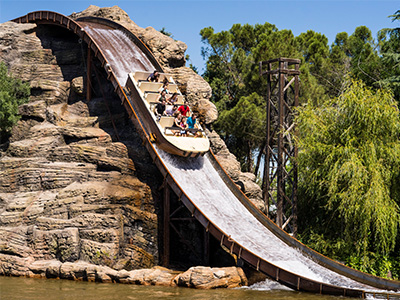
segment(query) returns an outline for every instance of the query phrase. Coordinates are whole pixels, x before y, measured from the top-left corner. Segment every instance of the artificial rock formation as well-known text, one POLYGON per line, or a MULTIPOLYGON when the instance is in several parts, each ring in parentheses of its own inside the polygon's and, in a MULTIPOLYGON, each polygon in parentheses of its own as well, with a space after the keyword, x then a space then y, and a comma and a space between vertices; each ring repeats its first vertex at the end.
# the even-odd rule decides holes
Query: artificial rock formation
POLYGON ((118 283, 142 285, 165 286, 178 286, 202 289, 231 288, 239 287, 247 285, 248 281, 242 269, 237 267, 216 268, 204 267, 194 267, 182 273, 158 266, 152 268, 127 271, 122 269, 118 271, 107 266, 96 265, 84 261, 68 262, 62 262, 56 259, 50 260, 42 260, 36 261, 31 258, 22 258, 11 255, 2 255, 0 258, 0 275, 11 276, 23 276, 33 278, 55 278, 82 281, 109 283, 118 283))
MULTIPOLYGON (((74 34, 64 29, 43 25, 6 23, 0 25, 0 60, 5 62, 13 75, 31 83, 31 101, 19 107, 22 118, 13 130, 9 143, 0 147, 0 274, 16 275, 43 274, 47 277, 75 278, 80 271, 83 265, 89 268, 86 276, 99 281, 108 281, 116 271, 150 268, 158 264, 158 205, 156 199, 162 180, 123 109, 110 84, 100 77, 99 82, 93 78, 94 96, 90 103, 84 99, 85 51, 74 34), (106 99, 102 99, 99 90, 100 84, 105 91, 106 99), (78 271, 70 271, 76 267, 78 271)), ((153 52, 166 71, 172 73, 184 94, 206 125, 216 120, 218 115, 215 105, 210 102, 211 88, 202 78, 190 69, 184 66, 186 45, 176 41, 151 28, 139 28, 119 7, 105 8, 91 6, 84 12, 73 14, 73 18, 88 16, 98 16, 119 22, 140 37, 153 52)), ((257 203, 261 198, 261 192, 250 174, 242 174, 238 163, 215 132, 209 132, 214 151, 228 173, 249 197, 257 203)))
POLYGON ((174 281, 178 286, 195 288, 202 289, 227 288, 231 288, 243 286, 247 285, 247 279, 242 269, 236 267, 220 268, 216 268, 204 267, 200 266, 198 267, 193 267, 175 277, 174 281))
MULTIPOLYGON (((9 22, 0 26, 1 41, 0 46, 0 59, 6 62, 13 74, 31 83, 32 96, 29 103, 20 106, 19 111, 22 117, 13 130, 10 142, 0 156, 0 254, 38 261, 55 259, 62 263, 82 260, 93 264, 107 266, 117 269, 132 269, 152 267, 158 263, 158 237, 156 207, 150 186, 138 179, 136 167, 129 154, 129 143, 115 142, 115 132, 110 130, 111 118, 108 114, 107 103, 97 97, 89 102, 82 100, 84 67, 82 61, 82 49, 74 35, 65 30, 31 24, 17 24, 9 22)), ((114 99, 109 92, 113 118, 121 137, 128 136, 124 114, 118 99, 114 99)), ((140 143, 133 148, 142 162, 146 154, 140 143)), ((148 168, 149 174, 157 171, 148 168)))

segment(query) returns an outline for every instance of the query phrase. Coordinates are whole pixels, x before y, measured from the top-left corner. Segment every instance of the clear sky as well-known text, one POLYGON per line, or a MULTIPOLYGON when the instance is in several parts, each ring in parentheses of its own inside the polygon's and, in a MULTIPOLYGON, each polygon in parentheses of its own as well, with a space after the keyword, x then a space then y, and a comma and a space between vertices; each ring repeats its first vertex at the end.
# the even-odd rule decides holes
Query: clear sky
POLYGON ((182 0, 178 1, 140 0, 117 0, 113 1, 105 0, 101 1, 95 0, 90 1, 82 0, 54 0, 50 1, 30 0, 0 0, 0 23, 4 22, 37 10, 50 10, 67 15, 84 10, 91 4, 101 7, 108 7, 116 5, 126 11, 132 20, 141 27, 151 26, 158 30, 163 28, 172 33, 174 38, 185 42, 188 46, 187 54, 189 54, 193 64, 199 68, 201 74, 204 69, 204 62, 200 54, 202 45, 199 33, 202 28, 210 26, 216 31, 228 30, 236 23, 253 25, 268 22, 275 25, 280 29, 291 29, 295 36, 310 29, 326 35, 330 44, 334 41, 336 34, 344 31, 350 34, 359 26, 364 25, 370 28, 375 38, 378 31, 383 28, 399 27, 399 24, 392 23, 388 16, 393 14, 400 9, 400 1, 390 0, 375 1, 371 0, 336 1, 322 0, 305 1, 301 0, 282 0, 278 1, 268 0, 261 1, 251 0, 244 1, 234 0, 182 0))

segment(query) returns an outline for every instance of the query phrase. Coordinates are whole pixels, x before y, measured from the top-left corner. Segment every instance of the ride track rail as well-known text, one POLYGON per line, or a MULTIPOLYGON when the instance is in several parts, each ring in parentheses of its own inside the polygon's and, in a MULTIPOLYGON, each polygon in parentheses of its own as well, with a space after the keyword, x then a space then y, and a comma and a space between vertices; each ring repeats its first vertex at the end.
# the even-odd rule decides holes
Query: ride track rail
POLYGON ((74 20, 59 13, 48 11, 35 11, 11 21, 18 23, 35 23, 61 26, 73 32, 88 45, 108 74, 107 78, 114 85, 114 90, 120 98, 131 119, 142 139, 145 147, 163 176, 165 181, 171 188, 191 213, 204 227, 210 233, 233 254, 272 279, 295 290, 316 293, 351 297, 364 298, 368 295, 385 299, 400 299, 400 282, 378 277, 355 270, 328 258, 306 246, 286 233, 269 219, 243 194, 221 166, 211 150, 207 155, 216 171, 229 189, 246 209, 264 226, 277 237, 290 247, 297 249, 309 256, 320 265, 336 273, 378 290, 347 288, 313 280, 286 270, 271 263, 247 249, 222 230, 200 210, 196 204, 192 202, 179 183, 171 174, 152 142, 149 133, 143 125, 141 119, 137 114, 131 103, 131 99, 125 92, 105 55, 102 50, 102 45, 97 43, 95 39, 86 32, 82 24, 89 22, 95 26, 99 25, 122 31, 148 58, 156 69, 162 72, 162 68, 150 51, 134 34, 119 24, 105 19, 90 17, 74 20), (398 293, 388 292, 393 291, 398 293))

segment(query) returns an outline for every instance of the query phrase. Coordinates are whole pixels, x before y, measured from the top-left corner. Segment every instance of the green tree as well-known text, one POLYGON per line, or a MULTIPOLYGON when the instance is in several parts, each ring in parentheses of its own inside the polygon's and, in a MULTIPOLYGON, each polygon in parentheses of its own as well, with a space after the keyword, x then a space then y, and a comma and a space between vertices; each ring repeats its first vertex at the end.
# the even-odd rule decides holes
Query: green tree
MULTIPOLYGON (((395 97, 400 102, 400 27, 396 28, 387 28, 383 29, 378 33, 378 37, 380 49, 382 54, 381 61, 385 68, 385 73, 382 79, 378 83, 383 86, 390 87, 394 91, 395 97)), ((390 16, 393 22, 396 21, 400 21, 400 9, 395 14, 390 16)))
MULTIPOLYGON (((352 255, 361 258, 370 257, 369 253, 391 254, 395 248, 400 219, 399 203, 400 189, 397 183, 400 175, 400 144, 399 137, 400 123, 398 107, 391 93, 385 90, 372 90, 360 81, 353 81, 344 93, 338 97, 324 103, 318 107, 310 104, 299 108, 296 120, 300 134, 298 138, 299 154, 299 184, 301 189, 299 220, 304 242, 315 245, 321 250, 327 251, 329 255, 337 256, 347 260, 352 255)), ((365 266, 367 259, 358 261, 360 267, 365 266)))
POLYGON ((363 80, 367 85, 372 86, 381 79, 381 75, 383 71, 383 67, 381 63, 371 31, 365 26, 361 26, 356 28, 354 33, 350 36, 347 42, 347 47, 346 51, 351 58, 351 70, 352 74, 355 78, 363 80))
POLYGON ((244 162, 246 164, 245 168, 252 172, 253 164, 252 156, 253 157, 252 151, 259 145, 264 138, 265 132, 265 111, 262 105, 264 100, 256 92, 247 97, 242 97, 234 108, 230 110, 226 110, 221 113, 220 118, 221 122, 232 125, 227 127, 225 132, 223 132, 225 139, 238 150, 244 153, 238 152, 241 156, 246 158, 244 162))
MULTIPOLYGON (((237 157, 241 163, 243 170, 252 171, 252 155, 260 150, 265 141, 265 128, 260 137, 258 130, 250 135, 247 127, 239 127, 232 129, 236 125, 233 118, 226 117, 241 111, 240 105, 248 104, 252 101, 258 105, 257 110, 265 121, 265 111, 266 79, 260 76, 258 62, 280 57, 302 58, 302 54, 298 50, 295 38, 291 30, 278 30, 273 24, 265 23, 266 24, 246 25, 236 24, 228 31, 215 32, 212 27, 203 28, 200 33, 204 44, 202 51, 203 58, 207 60, 205 72, 203 76, 209 83, 213 91, 212 99, 216 105, 221 116, 213 126, 224 139, 228 147, 237 157), (245 138, 246 142, 241 142, 245 138)), ((309 71, 309 66, 302 65, 300 71, 304 74, 301 82, 302 88, 301 101, 305 102, 309 99, 319 99, 323 97, 324 91, 318 87, 317 83, 309 71)))
POLYGON ((24 103, 28 102, 30 93, 30 88, 28 83, 24 83, 19 79, 13 77, 9 75, 6 65, 2 62, 0 62, 0 142, 4 142, 9 134, 11 129, 19 119, 18 112, 18 106, 24 103))
POLYGON ((329 56, 329 51, 328 40, 325 35, 320 34, 315 32, 309 29, 306 33, 301 33, 296 39, 298 49, 300 50, 305 61, 307 63, 310 65, 310 72, 319 76, 323 76, 323 74, 319 74, 324 63, 329 56))

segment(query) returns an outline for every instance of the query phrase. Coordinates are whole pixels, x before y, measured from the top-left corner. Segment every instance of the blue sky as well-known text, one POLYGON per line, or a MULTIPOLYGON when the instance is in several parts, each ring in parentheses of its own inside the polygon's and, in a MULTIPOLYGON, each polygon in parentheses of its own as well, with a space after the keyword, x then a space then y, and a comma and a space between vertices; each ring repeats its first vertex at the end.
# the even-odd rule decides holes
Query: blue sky
POLYGON ((326 35, 330 44, 334 41, 336 34, 344 31, 352 34, 357 26, 365 25, 370 28, 375 38, 378 30, 387 27, 399 27, 398 22, 393 24, 388 16, 393 14, 400 9, 400 4, 398 0, 377 1, 367 0, 349 1, 339 0, 335 1, 321 0, 306 1, 300 0, 284 0, 278 1, 266 0, 262 1, 250 0, 245 1, 219 0, 183 0, 179 1, 139 0, 112 1, 60 0, 45 1, 29 0, 0 0, 0 23, 4 22, 37 10, 51 10, 67 15, 84 10, 91 4, 101 7, 107 7, 116 5, 126 11, 132 20, 141 27, 151 26, 158 30, 164 27, 167 31, 172 33, 175 39, 185 42, 188 46, 187 52, 190 56, 193 64, 198 67, 201 74, 204 67, 204 62, 200 54, 202 45, 199 33, 202 28, 210 26, 217 31, 228 30, 236 23, 253 25, 268 22, 275 25, 280 29, 290 29, 296 36, 310 29, 326 35))

